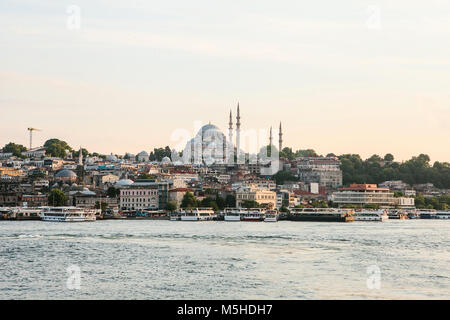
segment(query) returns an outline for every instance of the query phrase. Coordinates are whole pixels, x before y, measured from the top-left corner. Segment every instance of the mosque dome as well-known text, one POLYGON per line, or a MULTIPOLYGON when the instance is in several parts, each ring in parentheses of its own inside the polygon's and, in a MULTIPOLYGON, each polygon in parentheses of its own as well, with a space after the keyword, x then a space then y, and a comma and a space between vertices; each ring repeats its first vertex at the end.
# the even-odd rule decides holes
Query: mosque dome
POLYGON ((209 123, 209 124, 202 126, 194 138, 188 141, 184 150, 183 151, 183 161, 186 163, 201 163, 209 165, 215 163, 223 163, 224 161, 227 147, 227 143, 225 135, 222 132, 216 125, 209 123))
POLYGON ((60 178, 76 178, 77 176, 74 172, 68 169, 64 169, 56 173, 55 177, 60 178))
POLYGON ((128 186, 133 184, 134 182, 132 180, 128 179, 124 179, 120 180, 115 183, 115 187, 118 188, 128 186))
POLYGON ((161 161, 163 163, 170 163, 171 161, 171 159, 170 158, 166 156, 167 157, 163 157, 161 161))
POLYGON ((117 161, 117 157, 111 153, 111 154, 106 157, 107 160, 110 161, 117 161))

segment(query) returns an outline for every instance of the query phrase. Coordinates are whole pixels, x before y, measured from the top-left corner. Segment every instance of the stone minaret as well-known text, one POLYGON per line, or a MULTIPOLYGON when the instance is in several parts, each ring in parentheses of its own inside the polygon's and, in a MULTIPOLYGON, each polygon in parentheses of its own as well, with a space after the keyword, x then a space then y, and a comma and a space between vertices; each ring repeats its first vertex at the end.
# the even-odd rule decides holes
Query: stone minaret
POLYGON ((282 150, 282 126, 280 121, 279 132, 279 152, 283 151, 282 150))
POLYGON ((233 142, 233 129, 232 116, 232 112, 230 109, 229 122, 229 143, 232 144, 233 142))
POLYGON ((83 157, 82 150, 81 146, 80 146, 78 162, 78 163, 81 167, 83 164, 83 157))
POLYGON ((237 114, 236 121, 237 119, 236 128, 236 154, 238 159, 239 159, 240 151, 240 113, 239 104, 238 102, 237 109, 237 114))
POLYGON ((269 147, 271 147, 273 143, 272 128, 271 126, 270 128, 270 134, 269 143, 269 147))

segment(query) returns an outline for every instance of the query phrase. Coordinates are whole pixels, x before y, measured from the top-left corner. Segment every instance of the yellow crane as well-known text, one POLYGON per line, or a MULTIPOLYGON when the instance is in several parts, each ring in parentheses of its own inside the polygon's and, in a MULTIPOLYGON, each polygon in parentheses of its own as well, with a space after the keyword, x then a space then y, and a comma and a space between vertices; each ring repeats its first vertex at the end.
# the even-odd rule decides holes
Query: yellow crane
POLYGON ((33 131, 42 131, 39 129, 30 127, 26 130, 28 130, 30 134, 30 146, 29 150, 33 149, 32 148, 32 135, 33 131))

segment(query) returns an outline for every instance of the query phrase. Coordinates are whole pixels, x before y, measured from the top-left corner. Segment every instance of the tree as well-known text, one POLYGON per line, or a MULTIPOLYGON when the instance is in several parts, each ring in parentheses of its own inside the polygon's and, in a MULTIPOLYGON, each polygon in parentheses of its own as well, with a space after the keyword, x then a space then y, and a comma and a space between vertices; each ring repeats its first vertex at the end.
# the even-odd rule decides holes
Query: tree
POLYGON ((244 200, 242 204, 242 207, 249 209, 250 208, 259 208, 259 204, 256 201, 252 200, 244 200))
POLYGON ((115 188, 115 187, 112 186, 108 188, 107 192, 107 196, 111 198, 116 198, 119 194, 120 196, 120 190, 115 188))
POLYGON ((235 207, 236 207, 236 197, 234 195, 230 194, 228 194, 225 199, 225 206, 230 208, 235 207))
POLYGON ((66 142, 58 139, 53 138, 48 140, 44 143, 44 147, 46 148, 46 154, 52 157, 56 157, 63 158, 66 156, 66 151, 72 152, 73 150, 66 142))
POLYGON ((394 160, 394 156, 392 154, 388 153, 384 156, 384 161, 389 162, 395 161, 394 160))
POLYGON ((271 179, 275 180, 277 185, 279 185, 283 184, 287 181, 298 181, 298 179, 289 171, 280 171, 271 177, 273 178, 271 179))
POLYGON ((22 157, 22 152, 27 151, 27 148, 22 145, 10 142, 3 147, 3 153, 12 153, 14 157, 15 156, 18 157, 22 157))
POLYGON ((288 208, 285 206, 283 206, 280 208, 280 212, 287 213, 289 213, 290 212, 288 208))
POLYGON ((291 148, 289 147, 284 147, 280 153, 280 157, 285 158, 289 160, 295 160, 295 155, 291 148))
POLYGON ((51 190, 48 197, 48 202, 50 206, 54 206, 58 207, 59 206, 63 206, 67 205, 67 197, 60 189, 54 188, 56 189, 51 190))
POLYGON ((145 180, 148 179, 155 179, 157 178, 153 175, 151 175, 147 173, 143 173, 139 175, 138 178, 139 179, 145 180))
POLYGON ((193 208, 198 207, 198 202, 195 196, 190 192, 186 192, 183 197, 181 205, 182 208, 193 208))
POLYGON ((200 206, 203 207, 209 207, 213 208, 214 211, 218 211, 219 210, 218 206, 216 202, 213 198, 209 197, 206 198, 205 198, 200 202, 200 206))
POLYGON ((312 149, 307 149, 305 150, 297 150, 295 153, 295 157, 316 157, 319 155, 312 149))
POLYGON ((172 200, 169 200, 166 205, 166 209, 167 211, 172 212, 176 210, 177 209, 177 205, 176 201, 172 200))
POLYGON ((101 203, 101 205, 99 201, 96 201, 95 205, 95 209, 101 209, 101 212, 105 212, 108 207, 108 203, 102 201, 101 203))

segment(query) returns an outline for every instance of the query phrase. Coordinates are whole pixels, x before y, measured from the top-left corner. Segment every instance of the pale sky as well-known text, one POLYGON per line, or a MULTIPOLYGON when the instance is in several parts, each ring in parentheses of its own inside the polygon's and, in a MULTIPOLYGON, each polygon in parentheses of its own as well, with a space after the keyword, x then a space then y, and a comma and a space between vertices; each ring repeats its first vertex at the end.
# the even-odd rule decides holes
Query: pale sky
POLYGON ((228 111, 240 101, 242 130, 266 130, 273 125, 276 138, 279 121, 284 125, 284 145, 297 149, 313 148, 319 153, 359 153, 364 158, 374 154, 392 153, 397 160, 405 160, 420 153, 427 153, 433 161, 450 161, 450 0, 410 1, 319 0, 315 1, 284 0, 276 1, 218 1, 204 0, 176 1, 96 0, 76 1, 0 0, 0 147, 11 141, 28 146, 28 126, 44 130, 34 134, 34 146, 40 145, 49 138, 60 138, 75 148, 81 145, 92 152, 125 154, 167 146, 175 147, 179 142, 172 140, 174 132, 183 130, 193 135, 195 123, 215 123, 227 135, 228 111))

